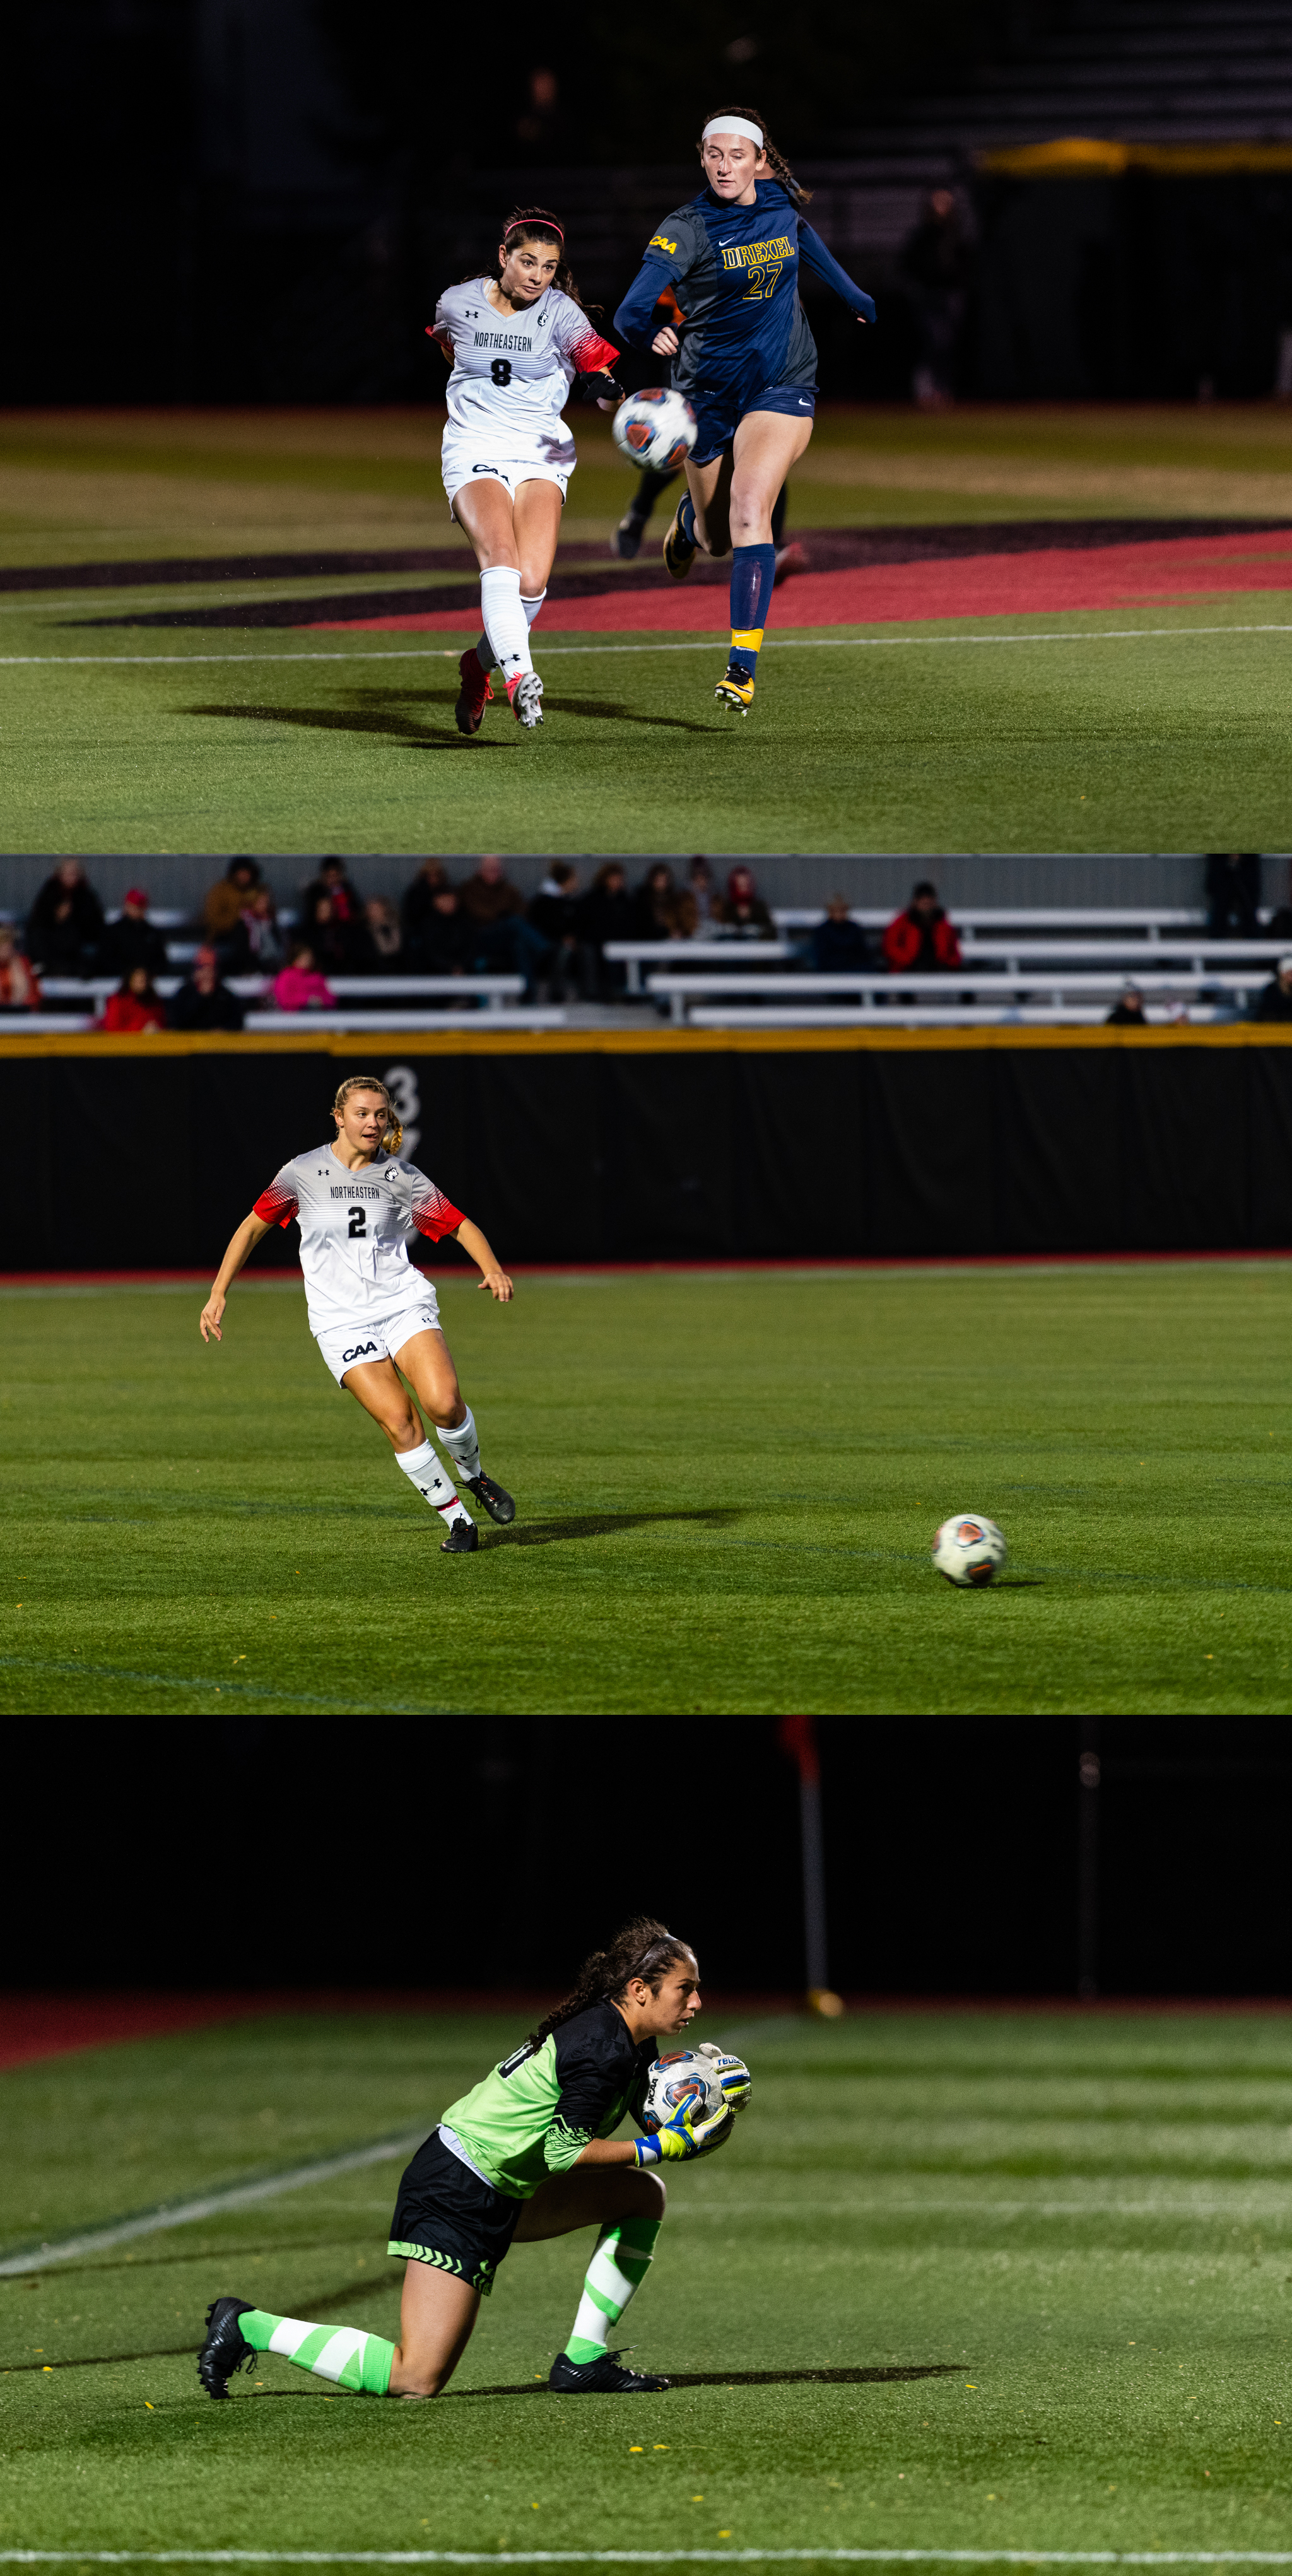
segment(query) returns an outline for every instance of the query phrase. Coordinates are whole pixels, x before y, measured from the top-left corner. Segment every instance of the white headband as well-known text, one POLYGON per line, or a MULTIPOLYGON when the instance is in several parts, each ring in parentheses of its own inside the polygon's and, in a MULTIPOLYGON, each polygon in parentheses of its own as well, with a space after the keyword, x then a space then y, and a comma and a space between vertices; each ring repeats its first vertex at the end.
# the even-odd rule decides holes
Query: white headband
POLYGON ((715 134, 734 134, 748 139, 761 148, 764 143, 763 131, 750 121, 736 115, 712 118, 703 128, 701 141, 706 141, 715 134))

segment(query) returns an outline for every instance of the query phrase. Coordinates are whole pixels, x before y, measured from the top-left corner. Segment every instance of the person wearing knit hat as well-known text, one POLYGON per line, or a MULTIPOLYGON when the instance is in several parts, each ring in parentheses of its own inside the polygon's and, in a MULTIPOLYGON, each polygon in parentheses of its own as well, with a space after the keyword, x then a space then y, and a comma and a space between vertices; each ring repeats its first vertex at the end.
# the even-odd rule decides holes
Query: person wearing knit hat
POLYGON ((150 977, 165 971, 168 963, 165 937, 149 920, 149 896, 146 890, 135 886, 126 893, 121 914, 106 926, 99 950, 97 968, 98 974, 125 978, 137 967, 147 968, 150 977))

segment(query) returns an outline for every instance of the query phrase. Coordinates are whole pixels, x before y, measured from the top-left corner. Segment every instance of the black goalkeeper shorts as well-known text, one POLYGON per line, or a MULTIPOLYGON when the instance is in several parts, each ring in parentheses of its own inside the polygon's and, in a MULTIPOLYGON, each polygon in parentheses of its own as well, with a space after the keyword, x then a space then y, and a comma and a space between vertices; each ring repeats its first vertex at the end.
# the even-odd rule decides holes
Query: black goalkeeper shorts
POLYGON ((459 2277, 483 2295, 489 2295, 497 2268, 507 2253, 525 2202, 491 2187, 442 2142, 437 2128, 419 2148, 401 2179, 390 2235, 388 2254, 417 2260, 459 2277))

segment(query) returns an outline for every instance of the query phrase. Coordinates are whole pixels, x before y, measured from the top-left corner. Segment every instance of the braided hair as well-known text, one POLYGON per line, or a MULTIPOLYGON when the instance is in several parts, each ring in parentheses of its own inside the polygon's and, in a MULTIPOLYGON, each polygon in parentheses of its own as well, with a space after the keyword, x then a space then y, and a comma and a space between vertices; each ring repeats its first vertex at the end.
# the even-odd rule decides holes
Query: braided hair
MULTIPOLYGON (((703 121, 706 126, 723 117, 738 117, 757 126, 763 134, 763 153, 772 173, 785 188, 797 208, 804 208, 811 200, 812 192, 798 182, 789 164, 771 138, 765 118, 760 110, 728 101, 708 112, 703 121)), ((703 142, 697 148, 703 153, 703 142)))
POLYGON ((617 2001, 630 1981, 640 1977, 656 1995, 669 1967, 692 1956, 690 1945, 672 1935, 661 1921, 643 1915, 630 1918, 617 1932, 604 1950, 595 1951, 584 1961, 572 1991, 539 2024, 530 2037, 531 2048, 538 2049, 553 2031, 598 2001, 617 2001))

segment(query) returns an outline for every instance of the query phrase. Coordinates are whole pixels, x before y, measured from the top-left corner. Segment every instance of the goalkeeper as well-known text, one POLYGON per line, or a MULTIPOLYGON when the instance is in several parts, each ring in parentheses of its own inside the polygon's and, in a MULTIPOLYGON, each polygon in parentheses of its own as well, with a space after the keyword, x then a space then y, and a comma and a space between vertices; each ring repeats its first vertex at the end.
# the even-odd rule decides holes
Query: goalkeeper
POLYGON ((567 2349, 557 2355, 547 2384, 558 2393, 655 2391, 669 2386, 666 2378, 629 2371, 607 2341, 649 2268, 666 2204, 661 2164, 711 2152, 725 2141, 751 2086, 743 2062, 708 2047, 724 2098, 722 2107, 702 2117, 689 2105, 654 2136, 616 2141, 612 2133, 640 2101, 661 2040, 679 2040, 701 2008, 695 1953, 653 1918, 637 1917, 585 1962, 573 1991, 524 2043, 450 2108, 409 2164, 399 2187, 388 2252, 406 2260, 399 2339, 280 2316, 228 2295, 213 2301, 197 2370, 210 2397, 227 2398, 229 2377, 268 2349, 350 2390, 409 2398, 433 2397, 444 2389, 464 2351, 499 2264, 513 2243, 538 2242, 594 2224, 599 2231, 567 2349))

